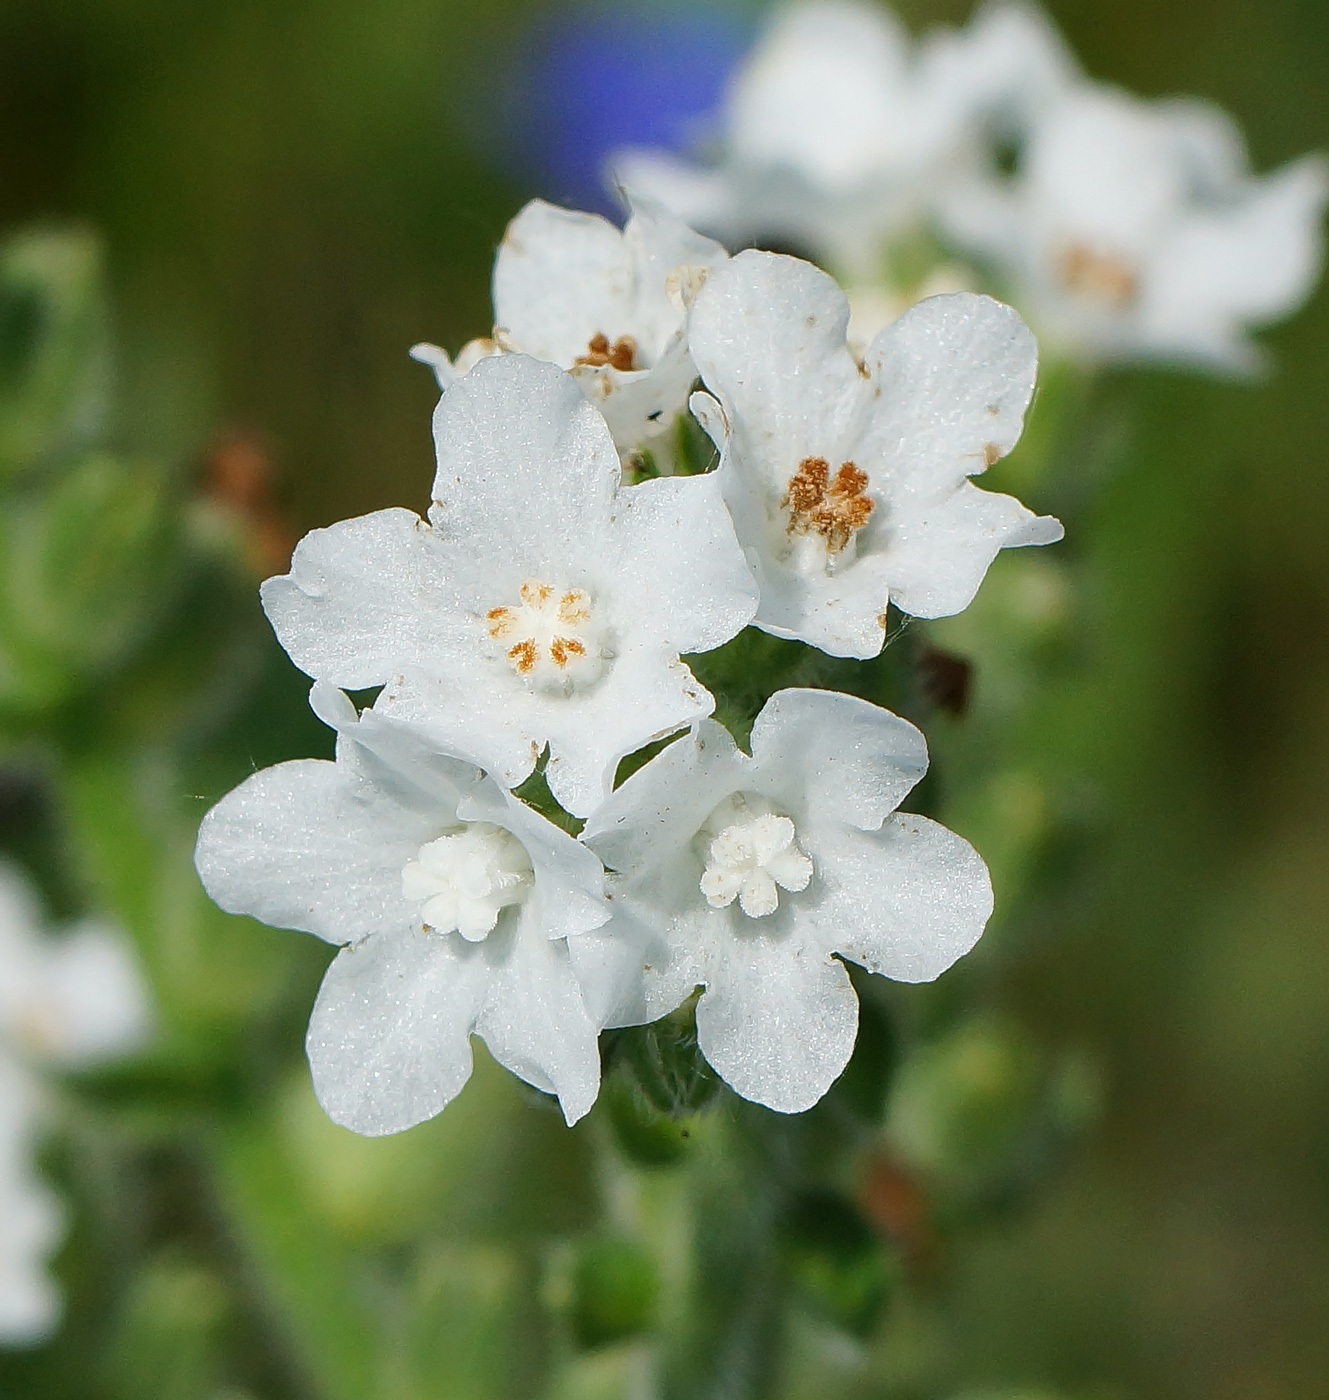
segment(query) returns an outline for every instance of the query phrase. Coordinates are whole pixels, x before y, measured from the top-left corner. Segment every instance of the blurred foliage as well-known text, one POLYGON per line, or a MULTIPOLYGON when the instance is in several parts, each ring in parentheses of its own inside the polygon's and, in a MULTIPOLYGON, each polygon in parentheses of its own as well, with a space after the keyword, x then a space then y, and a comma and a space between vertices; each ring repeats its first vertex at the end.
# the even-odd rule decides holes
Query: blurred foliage
MULTIPOLYGON (((0 11, 0 211, 10 235, 0 255, 0 845, 23 856, 57 911, 113 910, 131 931, 153 977, 163 1034, 144 1058, 69 1082, 47 1157, 76 1223, 57 1261, 70 1315, 50 1347, 0 1355, 0 1394, 34 1400, 369 1400, 636 1400, 656 1379, 677 1400, 738 1396, 780 1371, 783 1396, 974 1400, 1305 1400, 1329 1370, 1329 975, 1327 555, 1329 487, 1319 385, 1329 354, 1327 299, 1270 338, 1282 368, 1268 384, 1242 388, 1160 373, 1046 377, 1026 442, 991 477, 1069 523, 1058 552, 1004 555, 963 617, 904 629, 866 676, 871 698, 925 721, 937 768, 918 800, 979 844, 993 869, 1000 913, 978 952, 931 989, 860 987, 864 1030, 847 1074, 814 1112, 775 1125, 706 1078, 686 1015, 608 1044, 603 1106, 577 1131, 486 1059, 449 1113, 394 1140, 358 1140, 322 1118, 301 1065, 302 1030, 326 949, 217 912, 193 879, 192 835, 205 806, 260 764, 331 749, 259 615, 254 584, 303 528, 387 504, 423 504, 433 386, 403 354, 419 338, 454 346, 488 329, 488 263, 505 221, 527 194, 563 195, 487 158, 486 104, 535 5, 474 0, 222 0, 205 7, 146 0, 10 0, 0 11), (1089 1151, 1066 1150, 1103 1099, 1089 1151)), ((1198 91, 1235 109, 1262 167, 1329 140, 1329 13, 1313 0, 1158 7, 1139 0, 1052 5, 1091 70, 1146 92, 1198 91)), ((697 665, 741 739, 763 698, 743 683, 756 663, 794 683, 848 684, 828 659, 751 632, 697 665)), ((914 23, 963 16, 964 2, 901 4, 914 23)), ((693 433, 674 450, 700 468, 710 451, 693 433)))

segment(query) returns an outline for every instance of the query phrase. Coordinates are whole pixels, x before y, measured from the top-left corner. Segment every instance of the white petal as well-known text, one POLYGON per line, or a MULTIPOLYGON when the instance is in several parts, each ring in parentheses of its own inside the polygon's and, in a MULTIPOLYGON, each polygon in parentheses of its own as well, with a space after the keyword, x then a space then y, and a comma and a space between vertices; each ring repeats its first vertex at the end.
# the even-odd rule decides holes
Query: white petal
POLYGON ((1052 517, 1036 516, 1011 496, 984 491, 965 481, 948 498, 902 509, 890 534, 889 553, 892 601, 906 614, 926 618, 949 616, 964 610, 972 600, 993 560, 1002 548, 1054 543, 1063 537, 1063 526, 1052 517))
POLYGON ((990 878, 981 857, 966 841, 928 818, 896 813, 877 834, 843 830, 832 839, 819 836, 813 856, 825 895, 815 915, 837 951, 870 969, 902 982, 923 982, 936 978, 975 945, 993 909, 990 878))
POLYGON ((430 518, 439 537, 484 560, 487 575, 497 583, 503 579, 514 592, 524 579, 557 574, 566 579, 574 571, 581 572, 607 532, 611 506, 621 475, 618 454, 601 416, 585 402, 574 382, 555 366, 520 354, 485 358, 441 398, 433 418, 437 465, 430 518))
POLYGON ((630 883, 687 847, 708 817, 725 797, 741 789, 750 764, 726 730, 714 721, 703 721, 692 735, 683 735, 625 781, 589 818, 580 838, 612 869, 630 883))
POLYGON ((147 1041, 152 1021, 149 993, 132 946, 123 932, 89 920, 50 944, 47 954, 46 997, 56 1038, 51 1052, 70 1065, 94 1064, 138 1049, 147 1041))
POLYGON ((736 158, 756 165, 792 167, 816 185, 832 190, 854 185, 882 168, 901 127, 908 39, 900 23, 884 8, 837 0, 818 0, 789 7, 778 19, 738 77, 730 101, 730 144, 736 158))
POLYGON ((599 332, 612 343, 622 336, 639 334, 635 316, 637 268, 619 229, 600 216, 563 209, 534 199, 511 221, 497 255, 493 280, 495 322, 506 330, 519 350, 569 369, 588 349, 590 340, 599 332))
POLYGON ((805 824, 848 823, 866 830, 877 829, 926 772, 928 760, 925 738, 913 725, 886 710, 854 697, 824 690, 785 689, 770 697, 752 729, 754 776, 762 793, 791 814, 800 833, 805 824))
POLYGON ((578 980, 587 1012, 593 1023, 601 1028, 644 1024, 674 1009, 692 989, 692 983, 666 1004, 650 995, 644 978, 669 962, 669 951, 658 931, 636 914, 631 905, 616 889, 613 900, 615 912, 611 922, 594 931, 567 940, 569 959, 578 980))
POLYGON ((401 870, 425 842, 436 837, 452 815, 422 803, 413 809, 348 768, 321 760, 295 760, 259 772, 228 794, 206 815, 200 827, 195 862, 206 891, 227 912, 249 915, 273 926, 304 930, 336 944, 392 932, 416 922, 417 908, 402 896, 401 870))
MULTIPOLYGON (((839 444, 864 382, 846 344, 849 302, 831 278, 810 264, 794 258, 748 250, 713 271, 698 297, 688 330, 693 356, 706 387, 720 400, 730 425, 732 455, 743 476, 755 476, 778 500, 803 457, 829 456, 839 444)), ((752 544, 739 530, 741 544, 752 544)))
POLYGON ((592 1107, 598 1092, 600 1069, 597 1029, 588 1015, 564 940, 547 939, 537 919, 524 912, 484 945, 492 965, 489 992, 475 1027, 498 1062, 537 1088, 557 1094, 567 1122, 572 1125, 592 1107))
POLYGON ((401 1131, 437 1114, 461 1091, 472 1069, 469 1039, 490 984, 490 967, 485 958, 486 944, 469 945, 450 937, 405 927, 342 950, 327 971, 312 1015, 306 1043, 316 1093, 327 1114, 338 1124, 370 1137, 401 1131))
MULTIPOLYGON (((985 471, 989 457, 1005 456, 1018 442, 1037 371, 1037 345, 1016 311, 988 297, 963 292, 932 297, 912 307, 876 338, 866 355, 875 394, 861 443, 864 469, 870 473, 874 492, 886 495, 892 510, 914 502, 941 500, 969 476, 985 471)), ((874 519, 867 529, 890 528, 889 517, 879 527, 874 519)))
POLYGON ((313 677, 352 689, 382 684, 396 675, 466 647, 474 625, 464 612, 470 602, 455 553, 441 548, 424 522, 410 511, 393 508, 310 532, 296 547, 289 574, 267 580, 261 589, 264 608, 278 638, 298 667, 313 677))
POLYGON ((644 197, 654 199, 691 227, 714 229, 728 213, 729 185, 724 175, 698 166, 657 150, 624 148, 614 152, 608 163, 609 184, 631 192, 634 198, 644 197))
POLYGON ((426 342, 421 342, 411 347, 408 353, 413 360, 431 369, 440 390, 444 391, 450 387, 457 377, 457 372, 448 354, 439 346, 426 342))
POLYGON ((1145 333, 1163 349, 1223 352, 1233 341, 1235 324, 1258 324, 1284 316, 1301 304, 1319 276, 1323 260, 1322 216, 1329 188, 1324 158, 1311 155, 1254 184, 1247 200, 1223 213, 1199 212, 1181 224, 1150 266, 1142 315, 1146 324, 1145 333))
POLYGON ((725 939, 714 947, 707 960, 707 988, 697 1006, 698 1040, 705 1058, 738 1094, 783 1113, 806 1111, 822 1097, 849 1060, 857 1030, 857 1000, 844 967, 819 948, 786 928, 725 939))
POLYGON ((535 919, 547 939, 574 938, 608 922, 612 912, 604 897, 604 870, 596 854, 513 795, 488 780, 476 788, 458 810, 464 820, 489 822, 509 831, 523 844, 535 874, 535 886, 527 901, 528 914, 535 919))
POLYGON ((715 474, 701 476, 657 478, 621 492, 618 505, 615 573, 623 580, 623 592, 643 628, 652 628, 670 651, 684 654, 708 651, 730 640, 750 622, 757 608, 758 591, 737 540, 715 474))

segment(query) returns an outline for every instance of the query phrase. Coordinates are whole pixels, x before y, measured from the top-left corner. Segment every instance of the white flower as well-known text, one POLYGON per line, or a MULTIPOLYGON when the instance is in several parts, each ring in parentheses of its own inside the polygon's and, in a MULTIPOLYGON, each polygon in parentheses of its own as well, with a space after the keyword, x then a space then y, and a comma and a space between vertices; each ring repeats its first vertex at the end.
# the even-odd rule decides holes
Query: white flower
MULTIPOLYGON (((367 1136, 398 1132, 440 1112, 466 1084, 472 1064, 469 1036, 478 1033, 498 1061, 535 1087, 558 1096, 568 1123, 586 1114, 599 1090, 598 1026, 589 1018, 567 945, 610 919, 600 863, 590 851, 463 760, 437 752, 414 730, 368 710, 359 719, 348 699, 330 686, 314 686, 315 711, 339 732, 336 761, 296 760, 258 772, 222 800, 203 820, 195 860, 207 892, 222 908, 344 945, 327 970, 311 1019, 307 1047, 316 1094, 332 1120, 367 1136)), ((582 971, 593 978, 595 959, 586 959, 582 971)))
POLYGON ((59 937, 49 937, 27 883, 14 868, 0 863, 0 1344, 38 1342, 53 1330, 59 1318, 59 1296, 44 1266, 63 1231, 58 1203, 36 1174, 33 1157, 47 1116, 44 1078, 53 1069, 86 1067, 130 1053, 145 1044, 151 1022, 148 995, 134 955, 121 933, 94 921, 85 921, 59 937))
MULTIPOLYGON (((1083 80, 1076 59, 1048 17, 1037 5, 1019 0, 995 0, 978 8, 969 23, 960 29, 940 28, 926 37, 919 60, 923 90, 949 113, 948 129, 955 139, 948 156, 954 161, 974 139, 984 136, 1001 140, 1018 134, 1052 102, 1083 80)), ((948 171, 934 167, 932 179, 944 178, 948 171)))
POLYGON ((933 92, 916 68, 908 36, 889 10, 848 0, 809 0, 784 8, 733 80, 724 111, 720 163, 708 169, 647 149, 622 151, 612 159, 614 174, 628 187, 654 196, 690 222, 735 245, 758 237, 796 243, 858 272, 873 271, 880 239, 916 214, 921 180, 955 136, 961 94, 933 92))
POLYGON ((566 374, 552 365, 514 354, 484 360, 443 395, 433 420, 439 460, 428 524, 404 509, 389 509, 313 532, 298 545, 289 574, 263 585, 264 608, 294 662, 315 678, 353 689, 385 684, 377 709, 424 724, 442 747, 470 755, 509 787, 524 781, 547 743, 549 787, 567 810, 585 816, 608 791, 621 757, 711 711, 714 700, 679 659, 681 653, 714 649, 742 629, 755 611, 755 590, 713 477, 659 479, 621 489, 619 459, 603 420, 566 374))
POLYGON ((1016 283, 1023 306, 1049 340, 1075 355, 1090 358, 1146 358, 1204 362, 1236 371, 1258 367, 1258 351, 1245 336, 1248 328, 1279 319, 1298 307, 1318 278, 1322 260, 1321 218, 1329 190, 1329 167, 1319 155, 1303 158, 1262 179, 1249 176, 1239 131, 1221 111, 1197 101, 1143 101, 1110 87, 1081 83, 1044 105, 1030 124, 1015 175, 1004 177, 990 166, 950 190, 943 211, 950 234, 968 248, 995 261, 1016 283))
POLYGON ((656 201, 628 195, 632 215, 622 231, 598 215, 565 210, 536 199, 527 204, 509 226, 494 263, 493 292, 496 329, 493 340, 470 343, 453 367, 438 347, 417 345, 411 354, 434 368, 442 388, 484 356, 502 350, 524 352, 570 371, 588 399, 602 411, 620 449, 630 449, 666 430, 683 408, 696 375, 686 341, 687 309, 707 270, 728 256, 720 245, 694 232, 656 201))
POLYGON ((917 304, 874 340, 861 363, 846 346, 847 300, 829 276, 794 258, 747 251, 714 272, 697 300, 692 323, 693 351, 706 385, 720 401, 694 395, 693 407, 723 452, 718 475, 739 537, 762 589, 756 626, 842 656, 875 657, 883 643, 888 601, 915 616, 940 617, 965 609, 1000 548, 1053 542, 1062 536, 1059 522, 1034 515, 1011 497, 981 491, 967 480, 1009 452, 1019 437, 1036 372, 1036 344, 1014 310, 971 293, 939 296, 917 304))
POLYGON ((615 872, 622 913, 610 929, 626 942, 634 923, 663 946, 638 938, 647 967, 634 984, 623 978, 619 1001, 604 1018, 620 1024, 664 1015, 700 984, 706 988, 697 1006, 698 1042, 707 1059, 739 1094, 782 1112, 800 1112, 820 1099, 848 1061, 856 1035, 857 999, 839 955, 903 982, 932 980, 974 945, 992 909, 992 893, 985 866, 968 843, 926 818, 894 812, 928 766, 923 736, 909 723, 860 699, 826 691, 784 690, 772 697, 754 723, 750 759, 716 723, 705 721, 636 772, 595 812, 582 837, 615 872))
POLYGON ((0 1346, 27 1345, 43 1341, 57 1326, 61 1305, 59 1293, 45 1266, 63 1234, 63 1213, 56 1198, 35 1172, 34 1159, 42 1117, 39 1090, 29 1074, 15 1061, 0 1054, 0 1346))

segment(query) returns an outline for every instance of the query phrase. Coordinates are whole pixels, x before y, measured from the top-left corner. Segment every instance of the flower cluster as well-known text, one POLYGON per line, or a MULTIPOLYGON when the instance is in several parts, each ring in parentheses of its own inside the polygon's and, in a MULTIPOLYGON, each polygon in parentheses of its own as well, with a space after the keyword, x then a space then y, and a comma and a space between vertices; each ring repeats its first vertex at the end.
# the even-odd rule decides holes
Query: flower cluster
POLYGON ((535 201, 514 220, 495 262, 496 333, 452 361, 436 347, 417 347, 444 389, 433 419, 438 463, 427 518, 394 508, 311 532, 261 597, 278 639, 315 683, 310 703, 337 735, 335 760, 296 760, 256 774, 218 804, 201 825, 196 863, 208 892, 225 908, 338 944, 314 1010, 307 1043, 317 1095, 333 1119, 366 1135, 399 1131, 440 1111, 468 1079, 474 1033, 511 1072, 557 1097, 571 1123, 598 1095, 600 1029, 651 1022, 701 989, 697 1035, 705 1057, 740 1094, 788 1113, 810 1107, 844 1068, 856 1037, 857 1001, 841 958, 906 982, 932 979, 976 942, 993 905, 986 868, 969 845, 933 822, 895 810, 928 766, 923 736, 908 722, 866 701, 823 690, 779 689, 755 720, 749 756, 710 715, 716 703, 682 658, 724 646, 749 625, 840 657, 873 658, 883 647, 889 607, 931 618, 964 609, 1000 548, 1057 540, 1061 526, 969 481, 1015 445, 1035 381, 1035 341, 1010 308, 967 292, 923 301, 857 354, 847 342, 848 301, 829 276, 793 257, 749 250, 731 257, 650 200, 634 199, 626 229, 535 201), (650 449, 676 431, 698 377, 690 407, 720 452, 713 471, 649 475, 650 449), (673 741, 616 786, 621 760, 673 735, 673 741), (343 692, 378 687, 363 712, 343 692), (535 778, 560 806, 521 786, 535 778))
POLYGON ((1021 0, 990 0, 963 30, 938 30, 915 43, 887 10, 852 0, 801 0, 783 10, 733 79, 720 121, 718 158, 704 165, 658 150, 623 150, 612 159, 614 176, 725 240, 803 246, 859 283, 875 284, 902 245, 925 234, 945 250, 926 278, 965 276, 955 260, 973 260, 990 270, 1052 348, 1078 359, 1163 359, 1244 371, 1259 364, 1247 330, 1286 316, 1302 302, 1318 277, 1322 254, 1321 216, 1329 195, 1329 164, 1314 154, 1258 179, 1249 173, 1240 134, 1224 112, 1195 100, 1146 101, 1086 77, 1043 13, 1021 0))
POLYGON ((59 1296, 44 1267, 63 1230, 59 1203, 37 1173, 33 1155, 48 1111, 47 1076, 51 1070, 84 1068, 128 1053, 144 1044, 150 1021, 147 993, 136 962, 120 933, 93 921, 81 924, 57 940, 45 935, 34 898, 15 868, 0 864, 0 951, 6 972, 0 984, 0 1344, 38 1341, 53 1329, 59 1314, 59 1296))

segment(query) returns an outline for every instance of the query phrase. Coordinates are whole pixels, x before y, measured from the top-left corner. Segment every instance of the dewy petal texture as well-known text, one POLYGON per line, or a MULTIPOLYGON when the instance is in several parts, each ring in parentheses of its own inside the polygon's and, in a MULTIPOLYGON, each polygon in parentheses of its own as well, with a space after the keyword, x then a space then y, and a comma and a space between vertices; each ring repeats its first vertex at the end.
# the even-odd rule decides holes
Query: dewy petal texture
POLYGON ((798 259, 749 251, 716 270, 697 300, 692 323, 693 350, 705 384, 720 399, 722 418, 694 400, 720 436, 723 454, 718 475, 740 540, 762 588, 756 624, 778 636, 797 638, 838 656, 872 657, 882 648, 888 602, 924 618, 953 614, 968 606, 994 556, 1002 547, 1047 543, 1062 536, 1058 521, 1034 515, 1011 497, 980 491, 968 480, 1007 453, 1018 439, 1037 370, 1035 341, 1013 310, 988 298, 962 293, 922 301, 876 338, 861 365, 846 346, 847 300, 829 277, 798 259))
MULTIPOLYGON (((927 768, 923 736, 908 722, 856 698, 825 691, 784 690, 772 697, 756 720, 749 758, 720 726, 706 720, 624 782, 589 821, 582 837, 616 873, 618 914, 604 936, 626 923, 622 944, 649 948, 635 1012, 642 1021, 667 1013, 699 983, 705 988, 697 1009, 698 1040, 707 1059, 740 1094, 780 1111, 797 1113, 816 1103, 843 1069, 853 1048, 858 1004, 838 954, 899 981, 932 980, 974 945, 992 910, 992 890, 982 860, 966 842, 933 822, 894 810, 927 768), (750 911, 737 898, 718 904, 706 887, 742 842, 715 851, 716 838, 736 831, 747 844, 741 853, 747 869, 765 863, 769 887, 750 911), (638 931, 644 928, 659 942, 652 948, 638 931)), ((625 994, 616 1012, 627 1021, 633 994, 625 994)))
POLYGON ((663 479, 621 489, 619 458, 603 420, 563 371, 520 354, 486 359, 444 393, 434 417, 438 464, 429 524, 405 510, 387 510, 311 533, 296 549, 290 573, 263 585, 263 606, 295 663, 318 680, 352 688, 384 685, 377 710, 425 725, 440 747, 472 757, 508 787, 524 781, 547 743, 550 787, 567 810, 585 816, 607 792, 620 757, 712 710, 713 701, 678 657, 721 645, 752 619, 756 593, 714 477, 663 479))
MULTIPOLYGON (((343 946, 328 970, 311 1019, 307 1044, 316 1092, 332 1119, 368 1136, 400 1131, 441 1111, 470 1077, 470 1034, 480 1034, 500 1061, 540 1089, 557 1094, 570 1123, 588 1111, 599 1086, 597 1027, 589 1017, 566 944, 609 920, 601 865, 591 852, 480 773, 474 765, 435 751, 418 732, 370 710, 358 718, 345 699, 320 686, 313 697, 320 714, 339 729, 337 761, 294 761, 257 773, 221 801, 201 825, 195 864, 209 893, 224 909, 316 934, 343 946), (487 914, 462 921, 441 891, 462 894, 487 914)), ((597 976, 594 957, 582 960, 583 975, 597 976)))
POLYGON ((686 343, 686 318, 691 298, 707 271, 727 256, 722 246, 694 232, 657 201, 629 196, 631 215, 623 231, 597 215, 561 209, 539 200, 531 201, 511 223, 496 258, 493 282, 494 314, 505 345, 557 364, 574 375, 588 399, 601 409, 620 448, 629 449, 666 430, 684 405, 695 374, 686 343))

